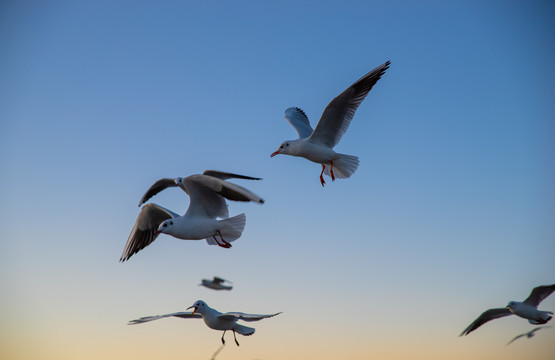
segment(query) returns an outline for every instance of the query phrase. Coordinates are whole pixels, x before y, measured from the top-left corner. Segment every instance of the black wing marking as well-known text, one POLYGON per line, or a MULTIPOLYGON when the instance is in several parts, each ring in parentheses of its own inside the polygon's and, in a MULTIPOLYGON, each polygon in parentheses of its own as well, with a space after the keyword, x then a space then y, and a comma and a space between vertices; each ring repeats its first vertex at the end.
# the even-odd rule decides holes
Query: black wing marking
POLYGON ((205 175, 215 177, 224 180, 232 178, 251 180, 262 180, 262 178, 254 177, 247 176, 238 174, 223 172, 215 170, 207 170, 202 174, 205 175))

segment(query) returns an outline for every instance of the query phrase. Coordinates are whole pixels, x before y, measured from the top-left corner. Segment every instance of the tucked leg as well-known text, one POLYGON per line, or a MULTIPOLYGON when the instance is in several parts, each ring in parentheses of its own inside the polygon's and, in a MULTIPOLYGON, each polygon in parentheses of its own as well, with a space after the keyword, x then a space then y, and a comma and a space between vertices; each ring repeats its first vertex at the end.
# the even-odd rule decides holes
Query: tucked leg
POLYGON ((326 165, 322 164, 322 171, 320 175, 320 178, 321 184, 324 188, 325 182, 323 177, 324 169, 325 171, 325 166, 326 165))
POLYGON ((226 330, 224 330, 221 340, 223 345, 225 345, 224 334, 225 336, 226 330))
POLYGON ((239 344, 236 338, 236 334, 234 330, 232 330, 233 332, 234 337, 236 345, 239 346, 239 344))
POLYGON ((222 242, 222 243, 219 242, 215 235, 213 235, 213 238, 216 242, 218 246, 225 248, 230 248, 231 246, 231 244, 223 239, 223 238, 220 231, 218 230, 217 232, 219 235, 222 242))
POLYGON ((223 247, 228 248, 232 247, 232 245, 228 242, 225 240, 224 239, 220 231, 218 229, 217 233, 218 233, 223 244, 223 247))
POLYGON ((333 171, 333 161, 330 161, 330 172, 332 180, 333 181, 335 181, 335 177, 333 171))

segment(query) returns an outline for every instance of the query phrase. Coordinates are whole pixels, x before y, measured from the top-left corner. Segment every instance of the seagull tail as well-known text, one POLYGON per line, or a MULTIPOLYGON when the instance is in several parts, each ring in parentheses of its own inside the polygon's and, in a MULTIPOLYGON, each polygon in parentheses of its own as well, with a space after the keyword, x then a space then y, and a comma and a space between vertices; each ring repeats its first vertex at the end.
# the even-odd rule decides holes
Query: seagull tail
POLYGON ((551 320, 552 318, 552 314, 554 313, 547 311, 543 311, 540 316, 536 319, 530 319, 529 322, 531 324, 536 324, 534 325, 541 324, 545 324, 551 320))
POLYGON ((237 325, 234 329, 234 331, 240 334, 245 336, 249 336, 255 333, 255 329, 253 328, 242 325, 237 324, 237 325))
MULTIPOLYGON (((224 240, 228 242, 232 242, 240 237, 244 229, 246 222, 246 216, 244 213, 239 215, 219 221, 220 225, 220 232, 224 240)), ((205 239, 209 245, 217 245, 216 241, 211 237, 205 239)))
MULTIPOLYGON (((335 178, 349 178, 357 169, 359 164, 359 160, 357 156, 348 155, 342 154, 336 154, 339 156, 333 162, 333 170, 335 178)), ((330 170, 330 166, 326 165, 324 173, 331 177, 330 170)))

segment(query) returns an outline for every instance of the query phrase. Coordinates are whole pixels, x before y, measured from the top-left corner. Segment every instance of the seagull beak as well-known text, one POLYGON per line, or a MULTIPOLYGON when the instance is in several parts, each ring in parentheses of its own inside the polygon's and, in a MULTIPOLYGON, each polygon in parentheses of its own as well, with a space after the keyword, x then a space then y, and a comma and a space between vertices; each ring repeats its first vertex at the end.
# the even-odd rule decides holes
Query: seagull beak
POLYGON ((280 150, 276 150, 278 151, 273 152, 270 157, 274 157, 274 156, 279 154, 280 152, 280 150))
POLYGON ((196 310, 197 312, 197 307, 192 306, 186 309, 188 310, 192 308, 194 308, 193 312, 191 313, 194 314, 195 314, 196 310))
POLYGON ((158 235, 163 232, 159 230, 156 230, 155 233, 155 235, 158 235))

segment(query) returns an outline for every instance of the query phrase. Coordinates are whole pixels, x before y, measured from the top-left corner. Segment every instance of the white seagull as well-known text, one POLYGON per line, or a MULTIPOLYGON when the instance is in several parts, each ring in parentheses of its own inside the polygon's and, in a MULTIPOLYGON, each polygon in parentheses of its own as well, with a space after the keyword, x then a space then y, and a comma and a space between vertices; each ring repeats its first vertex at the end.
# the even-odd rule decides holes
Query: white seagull
POLYGON ((141 200, 140 205, 160 191, 171 186, 177 186, 183 189, 190 197, 190 202, 187 212, 182 216, 154 203, 145 204, 140 212, 121 255, 120 262, 126 261, 134 254, 146 247, 154 241, 160 233, 168 234, 179 239, 190 240, 197 240, 206 239, 208 244, 228 248, 232 247, 230 243, 241 236, 246 222, 246 215, 242 214, 229 218, 228 208, 225 199, 249 202, 264 203, 264 200, 247 189, 223 180, 229 178, 258 179, 235 174, 208 170, 201 174, 192 175, 185 178, 169 179, 161 179, 151 186, 141 200), (220 217, 224 220, 216 220, 220 217))
POLYGON ((551 320, 553 312, 537 310, 537 306, 555 290, 555 284, 535 287, 527 299, 522 302, 510 301, 505 308, 496 308, 490 309, 484 312, 465 329, 459 336, 466 335, 475 330, 482 325, 489 321, 514 314, 520 317, 527 319, 532 324, 544 324, 551 320))
POLYGON ((214 277, 212 280, 204 279, 203 278, 201 284, 198 285, 200 286, 204 286, 211 289, 218 290, 231 290, 233 286, 225 285, 224 284, 225 282, 232 283, 229 281, 218 277, 214 277))
POLYGON ((272 317, 282 313, 281 312, 265 315, 249 314, 238 312, 234 312, 222 313, 210 307, 203 300, 197 300, 189 309, 194 308, 193 312, 179 312, 161 315, 142 317, 138 319, 130 321, 128 325, 138 324, 155 320, 167 317, 194 318, 202 318, 207 326, 212 329, 217 330, 224 331, 221 340, 225 346, 224 334, 229 330, 233 331, 235 343, 239 346, 235 333, 247 336, 254 334, 255 329, 236 323, 239 320, 250 322, 272 317))
POLYGON ((280 144, 279 148, 270 157, 280 154, 303 157, 311 161, 322 165, 322 171, 320 175, 320 181, 323 187, 325 183, 323 173, 331 177, 333 182, 336 178, 348 178, 357 170, 359 163, 358 157, 350 155, 336 153, 333 149, 338 143, 350 124, 358 107, 372 88, 390 66, 390 60, 365 75, 331 101, 325 109, 314 131, 305 113, 298 107, 288 108, 285 112, 285 118, 297 132, 299 139, 286 141, 280 144))
POLYGON ((526 333, 521 334, 512 339, 511 341, 506 344, 507 345, 511 344, 511 343, 520 338, 525 336, 528 338, 532 338, 535 334, 535 332, 542 329, 548 328, 551 326, 540 326, 542 327, 537 327, 530 331, 526 333))

